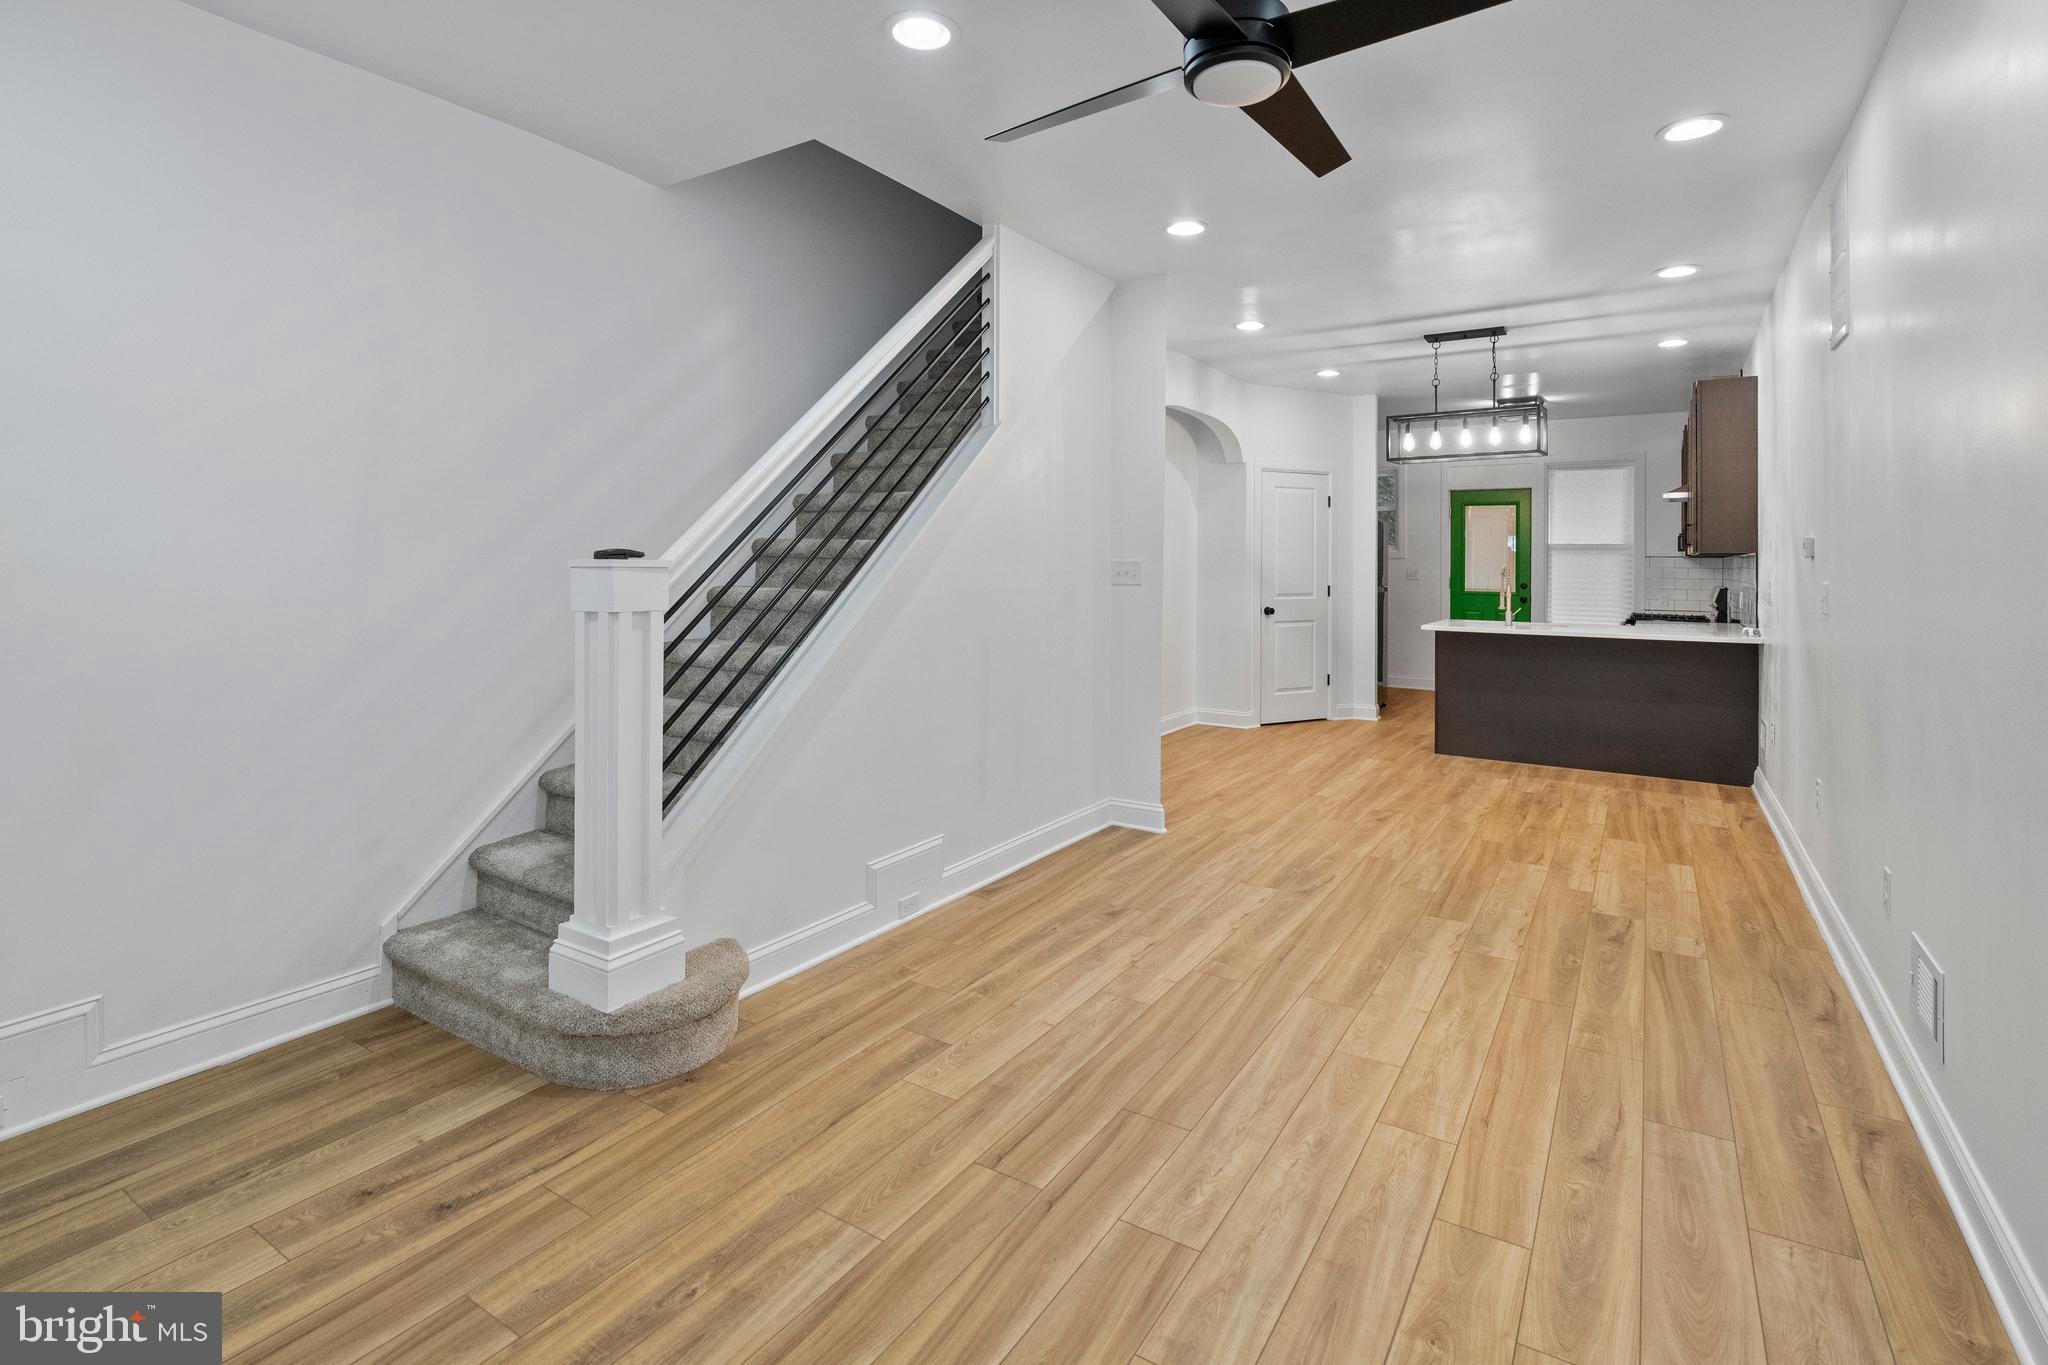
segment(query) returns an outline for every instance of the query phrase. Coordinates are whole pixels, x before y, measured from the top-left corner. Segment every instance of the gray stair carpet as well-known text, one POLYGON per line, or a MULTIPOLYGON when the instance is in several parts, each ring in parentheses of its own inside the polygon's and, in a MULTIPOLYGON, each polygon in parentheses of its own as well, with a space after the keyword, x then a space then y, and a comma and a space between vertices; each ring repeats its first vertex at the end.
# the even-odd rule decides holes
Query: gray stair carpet
POLYGON ((396 1005, 552 1082, 588 1089, 621 1089, 647 1085, 693 1069, 721 1053, 737 1031, 737 996, 749 973, 741 945, 727 937, 689 950, 683 981, 610 1014, 548 989, 548 960, 556 929, 573 911, 574 771, 570 766, 544 772, 539 784, 547 801, 544 828, 479 847, 469 858, 478 884, 478 908, 396 933, 386 944, 396 1005))
MULTIPOLYGON (((548 958, 558 927, 571 916, 574 886, 575 778, 573 766, 542 774, 543 827, 480 847, 469 858, 478 885, 476 909, 396 933, 386 944, 397 1005, 552 1082, 589 1089, 622 1089, 654 1083, 698 1067, 725 1049, 738 1027, 737 996, 749 973, 746 955, 735 939, 722 939, 690 949, 682 982, 610 1014, 548 989, 548 958)), ((979 418, 979 331, 963 328, 927 347, 935 372, 892 388, 829 461, 829 476, 790 504, 794 514, 779 530, 752 539, 744 566, 729 583, 710 588, 705 616, 686 637, 672 642, 665 665, 667 770, 671 784, 688 777, 728 734, 788 656, 877 549, 891 524, 979 418)))

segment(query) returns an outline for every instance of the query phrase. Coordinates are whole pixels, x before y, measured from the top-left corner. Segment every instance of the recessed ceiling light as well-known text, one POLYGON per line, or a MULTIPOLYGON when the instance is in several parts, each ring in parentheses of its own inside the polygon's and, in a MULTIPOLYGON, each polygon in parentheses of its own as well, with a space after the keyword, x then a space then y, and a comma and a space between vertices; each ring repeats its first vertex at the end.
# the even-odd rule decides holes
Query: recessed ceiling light
POLYGON ((1668 349, 1676 349, 1685 347, 1689 344, 1688 340, 1683 338, 1668 338, 1659 341, 1657 344, 1659 348, 1668 349))
POLYGON ((1247 318, 1235 324, 1236 330, 1243 332, 1256 332, 1264 329, 1265 325, 1261 320, 1247 318))
POLYGON ((893 39, 902 46, 920 51, 929 51, 943 48, 953 40, 956 32, 952 23, 941 15, 928 11, 907 11, 890 18, 888 31, 893 39))
POLYGON ((1700 272, 1700 267, 1692 264, 1680 264, 1664 267, 1655 272, 1657 278, 1667 280, 1674 280, 1688 278, 1700 272))
POLYGON ((1681 119, 1665 126, 1659 130, 1657 136, 1662 140, 1675 143, 1692 141, 1708 137, 1720 131, 1725 127, 1726 119, 1719 114, 1704 114, 1681 119))
POLYGON ((1317 377, 1327 379, 1334 378, 1339 376, 1339 371, 1331 368, 1325 368, 1316 372, 1317 377))
POLYGON ((1182 219, 1170 223, 1166 229, 1167 234, 1178 237, 1191 237, 1200 235, 1206 231, 1206 224, 1198 220, 1182 219))

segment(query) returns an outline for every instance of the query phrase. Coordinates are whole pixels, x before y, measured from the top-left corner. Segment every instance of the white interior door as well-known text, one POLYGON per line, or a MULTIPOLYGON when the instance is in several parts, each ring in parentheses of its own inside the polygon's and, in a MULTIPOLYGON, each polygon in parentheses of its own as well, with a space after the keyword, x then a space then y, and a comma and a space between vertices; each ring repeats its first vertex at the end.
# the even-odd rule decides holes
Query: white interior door
POLYGON ((1296 473, 1266 469, 1260 474, 1259 505, 1260 602, 1262 615, 1260 720, 1262 724, 1330 718, 1331 533, 1330 476, 1326 473, 1296 473))

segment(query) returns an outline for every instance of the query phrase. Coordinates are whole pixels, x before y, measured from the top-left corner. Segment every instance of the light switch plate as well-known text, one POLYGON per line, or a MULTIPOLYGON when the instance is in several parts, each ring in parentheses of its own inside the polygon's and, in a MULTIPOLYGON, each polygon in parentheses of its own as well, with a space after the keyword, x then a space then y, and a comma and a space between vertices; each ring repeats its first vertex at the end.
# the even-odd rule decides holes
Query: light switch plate
POLYGON ((1112 570, 1111 581, 1113 585, 1124 586, 1142 586, 1142 562, 1133 560, 1112 561, 1112 570))

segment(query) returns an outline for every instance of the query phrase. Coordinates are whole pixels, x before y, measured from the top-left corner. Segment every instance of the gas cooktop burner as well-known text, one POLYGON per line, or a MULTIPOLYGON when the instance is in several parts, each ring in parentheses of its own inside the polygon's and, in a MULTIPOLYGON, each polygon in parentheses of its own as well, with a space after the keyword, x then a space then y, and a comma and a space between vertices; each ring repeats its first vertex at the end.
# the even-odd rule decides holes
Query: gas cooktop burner
POLYGON ((1712 619, 1709 615, 1702 613, 1637 612, 1630 615, 1622 624, 1631 625, 1647 622, 1711 623, 1712 619))

